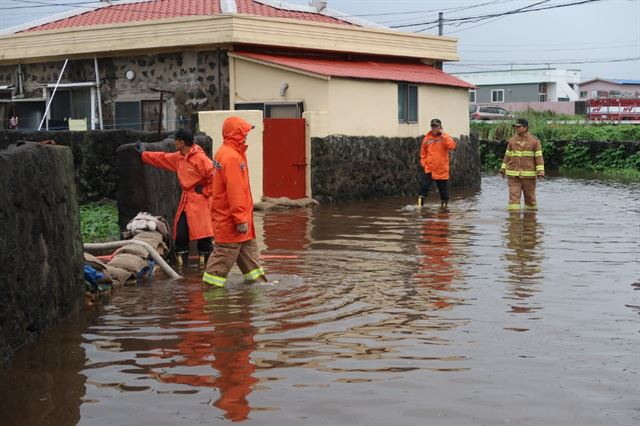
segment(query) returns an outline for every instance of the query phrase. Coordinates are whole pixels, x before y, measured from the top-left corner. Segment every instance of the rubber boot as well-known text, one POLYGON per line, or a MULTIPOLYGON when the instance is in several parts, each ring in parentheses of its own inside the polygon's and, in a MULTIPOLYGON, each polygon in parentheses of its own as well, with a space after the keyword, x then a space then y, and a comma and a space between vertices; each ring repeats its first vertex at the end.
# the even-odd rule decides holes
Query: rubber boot
POLYGON ((441 201, 441 208, 447 208, 448 206, 448 201, 441 201))
POLYGON ((189 251, 177 251, 176 254, 176 264, 178 268, 183 268, 188 266, 189 251))
POLYGON ((199 252, 199 267, 203 270, 206 266, 209 258, 211 254, 211 252, 201 252, 203 251, 199 252))
POLYGON ((417 202, 417 206, 420 207, 422 207, 424 204, 424 197, 422 196, 418 196, 417 202))

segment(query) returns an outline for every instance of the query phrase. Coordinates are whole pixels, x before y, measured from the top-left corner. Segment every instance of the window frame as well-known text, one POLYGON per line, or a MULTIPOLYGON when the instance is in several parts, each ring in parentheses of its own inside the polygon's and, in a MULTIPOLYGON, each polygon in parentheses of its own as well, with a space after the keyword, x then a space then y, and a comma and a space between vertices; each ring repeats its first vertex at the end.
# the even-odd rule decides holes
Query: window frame
POLYGON ((141 131, 142 127, 143 129, 142 122, 142 100, 124 100, 120 101, 114 101, 114 129, 127 129, 141 131), (118 121, 118 117, 117 108, 118 104, 133 104, 135 103, 138 107, 138 114, 137 121, 131 124, 137 124, 137 128, 127 127, 120 127, 120 123, 118 121))
POLYGON ((397 83, 398 122, 401 124, 415 124, 419 123, 419 86, 415 84, 403 83, 397 83), (404 93, 404 110, 402 114, 401 105, 400 106, 401 101, 400 96, 402 90, 404 93), (412 102, 410 93, 413 88, 415 92, 415 100, 412 102))
POLYGON ((504 89, 491 89, 491 102, 494 103, 504 103, 504 89), (494 98, 494 94, 501 94, 501 100, 497 100, 494 98))
POLYGON ((475 89, 470 89, 469 92, 469 103, 473 104, 477 103, 477 90, 475 89), (473 96, 473 100, 471 99, 473 96))
POLYGON ((304 102, 301 100, 293 100, 291 101, 243 101, 234 103, 234 110, 261 110, 263 113, 263 119, 270 118, 270 108, 274 106, 296 106, 298 118, 302 118, 302 114, 304 113, 304 102), (250 108, 238 108, 238 106, 247 106, 250 108))

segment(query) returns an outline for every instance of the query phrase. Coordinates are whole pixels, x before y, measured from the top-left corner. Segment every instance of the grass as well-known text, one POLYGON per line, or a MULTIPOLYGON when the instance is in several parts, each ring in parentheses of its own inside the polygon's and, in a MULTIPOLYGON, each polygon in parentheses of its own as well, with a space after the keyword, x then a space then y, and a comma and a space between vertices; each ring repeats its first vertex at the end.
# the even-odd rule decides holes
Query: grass
POLYGON ((101 202, 85 204, 80 206, 81 234, 84 243, 90 243, 120 240, 120 231, 118 223, 118 211, 115 201, 109 201, 107 202, 101 202))
MULTIPOLYGON (((578 140, 591 141, 606 141, 617 142, 640 141, 640 125, 624 124, 594 123, 590 124, 578 123, 559 123, 559 121, 579 121, 584 120, 584 116, 573 116, 557 114, 548 112, 527 111, 517 115, 529 121, 529 131, 536 136, 543 142, 548 141, 574 141, 578 140)), ((490 140, 507 140, 515 133, 512 127, 513 121, 506 121, 493 123, 471 122, 471 132, 477 135, 479 139, 490 140)))

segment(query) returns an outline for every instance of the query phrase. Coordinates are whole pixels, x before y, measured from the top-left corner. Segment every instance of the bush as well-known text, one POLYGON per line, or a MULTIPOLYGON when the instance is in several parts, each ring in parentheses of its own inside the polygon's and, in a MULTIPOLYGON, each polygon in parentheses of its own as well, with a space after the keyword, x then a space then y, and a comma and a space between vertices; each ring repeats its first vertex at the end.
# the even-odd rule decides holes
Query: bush
POLYGON ((84 243, 111 241, 120 239, 120 230, 118 224, 118 211, 115 201, 108 201, 106 202, 101 202, 85 204, 80 206, 80 210, 81 232, 84 243))

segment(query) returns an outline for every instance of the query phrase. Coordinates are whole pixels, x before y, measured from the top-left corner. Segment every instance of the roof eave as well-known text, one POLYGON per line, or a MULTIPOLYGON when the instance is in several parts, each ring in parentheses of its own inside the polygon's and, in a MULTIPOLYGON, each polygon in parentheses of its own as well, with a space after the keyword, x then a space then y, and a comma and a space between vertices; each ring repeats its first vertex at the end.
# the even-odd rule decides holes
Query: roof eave
POLYGON ((345 25, 321 23, 283 18, 272 18, 249 15, 219 15, 187 17, 129 23, 69 28, 54 30, 30 32, 0 36, 0 63, 36 62, 71 57, 81 57, 136 50, 152 51, 156 49, 208 46, 220 44, 239 43, 317 50, 406 57, 442 61, 458 61, 456 38, 413 34, 393 30, 366 28, 345 25))

